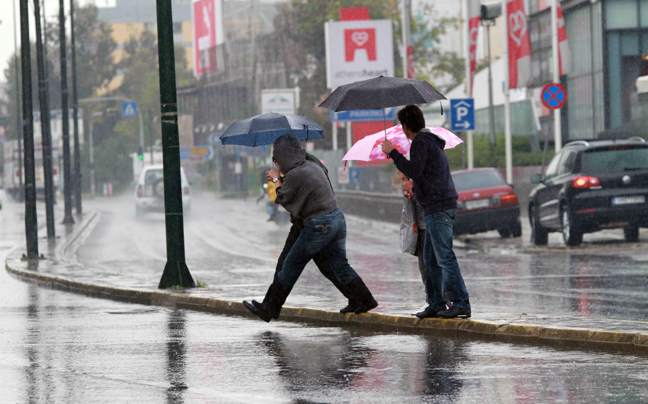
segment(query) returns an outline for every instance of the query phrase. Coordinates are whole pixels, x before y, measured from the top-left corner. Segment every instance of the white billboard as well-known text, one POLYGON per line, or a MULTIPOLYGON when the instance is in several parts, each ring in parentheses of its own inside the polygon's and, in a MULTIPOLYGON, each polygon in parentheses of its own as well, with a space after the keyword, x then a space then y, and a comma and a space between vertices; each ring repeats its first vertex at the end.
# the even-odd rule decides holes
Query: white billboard
POLYGON ((296 89, 267 89, 262 91, 261 97, 262 113, 273 112, 285 114, 295 114, 297 109, 296 96, 296 89))
POLYGON ((358 81, 380 76, 394 76, 393 40, 392 33, 392 20, 355 20, 353 21, 329 22, 325 24, 326 55, 327 69, 327 87, 332 88, 358 81))

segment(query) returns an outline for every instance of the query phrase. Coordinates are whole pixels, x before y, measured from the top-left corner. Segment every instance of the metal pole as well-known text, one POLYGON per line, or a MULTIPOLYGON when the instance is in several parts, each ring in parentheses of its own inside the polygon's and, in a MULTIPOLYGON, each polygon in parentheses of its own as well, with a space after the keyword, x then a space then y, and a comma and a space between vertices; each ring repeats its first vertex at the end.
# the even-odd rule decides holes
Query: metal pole
POLYGON ((73 187, 71 171, 69 131, 68 96, 67 59, 66 45, 67 43, 65 28, 65 13, 64 0, 59 0, 59 35, 60 57, 61 79, 61 112, 62 126, 63 148, 64 205, 64 215, 63 224, 74 224, 74 220, 72 214, 72 193, 73 187))
POLYGON ((156 0, 158 43, 161 114, 163 157, 166 240, 167 248, 167 260, 162 277, 159 284, 159 288, 168 288, 174 286, 195 287, 195 283, 186 264, 185 255, 183 220, 182 189, 181 183, 177 105, 173 29, 171 0, 156 0))
MULTIPOLYGON (((466 80, 466 93, 468 98, 472 98, 472 88, 473 86, 471 72, 471 65, 470 44, 472 39, 470 29, 469 20, 469 16, 467 0, 462 0, 463 16, 465 26, 463 31, 464 43, 465 74, 466 80)), ((474 169, 473 141, 473 131, 466 131, 466 139, 467 163, 468 169, 474 169)))
POLYGON ((338 148, 338 131, 337 122, 332 122, 332 150, 337 150, 338 148))
MULTIPOLYGON (((560 82, 559 57, 557 25, 557 0, 552 0, 551 12, 552 48, 553 82, 559 84, 560 82)), ((553 113, 554 121, 554 132, 555 152, 558 153, 562 147, 561 114, 560 109, 554 109, 553 113)))
POLYGON ((348 121, 346 123, 346 145, 347 151, 353 146, 352 129, 352 122, 348 121))
MULTIPOLYGON (((17 30, 15 0, 12 2, 13 8, 14 40, 14 47, 15 53, 14 57, 15 63, 15 76, 16 100, 17 106, 16 110, 17 114, 16 127, 17 131, 18 153, 19 187, 18 189, 17 200, 22 202, 24 199, 23 166, 23 161, 22 138, 23 134, 22 125, 23 127, 22 119, 21 96, 20 90, 21 88, 19 68, 17 37, 18 37, 17 30)), ((12 160, 13 158, 13 145, 12 147, 12 160)))
MULTIPOLYGON (((513 184, 512 165, 512 144, 510 118, 510 91, 509 68, 508 61, 509 57, 508 40, 508 23, 506 22, 503 29, 504 33, 505 49, 504 59, 505 71, 505 103, 504 107, 505 139, 505 149, 506 171, 506 180, 508 184, 513 184)), ((502 0, 503 5, 504 15, 507 15, 506 7, 507 3, 507 0, 502 0)))
MULTIPOLYGON (((490 29, 490 25, 486 25, 487 29, 487 34, 488 38, 487 42, 488 46, 487 48, 488 52, 488 75, 489 97, 489 110, 490 132, 490 145, 494 147, 496 142, 495 133, 495 121, 493 101, 493 94, 492 71, 491 44, 490 29)), ((505 27, 504 31, 506 31, 506 27, 505 27)), ((507 63, 505 58, 505 64, 507 63)), ((506 21, 504 25, 506 25, 506 21)), ((504 5, 505 8, 505 2, 504 5)))
POLYGON ((22 91, 23 97, 22 102, 24 146, 25 178, 25 224, 26 238, 27 258, 36 260, 39 256, 38 245, 38 231, 36 205, 35 178, 35 162, 33 128, 33 114, 31 76, 31 62, 29 28, 29 21, 28 0, 20 0, 21 51, 22 91))
POLYGON ((42 142, 43 164, 45 188, 47 235, 48 238, 55 238, 54 207, 54 189, 52 169, 52 144, 50 122, 50 115, 48 97, 48 89, 45 65, 44 49, 43 44, 40 15, 40 7, 39 0, 34 0, 34 8, 36 31, 37 59, 38 71, 39 93, 40 116, 42 132, 42 142))
POLYGON ((70 14, 71 38, 72 88, 72 109, 73 123, 74 145, 74 178, 75 202, 77 215, 82 213, 82 197, 81 186, 82 179, 80 157, 79 132, 78 119, 78 101, 77 80, 76 57, 75 32, 74 13, 75 4, 74 0, 70 0, 70 14))
POLYGON ((91 116, 89 128, 89 154, 90 176, 90 182, 91 194, 94 198, 96 189, 95 188, 95 176, 94 153, 93 143, 94 131, 94 117, 96 116, 98 117, 102 115, 101 112, 93 112, 91 116))
POLYGON ((402 0, 402 27, 403 65, 403 77, 408 78, 409 69, 408 50, 410 43, 410 0, 402 0))

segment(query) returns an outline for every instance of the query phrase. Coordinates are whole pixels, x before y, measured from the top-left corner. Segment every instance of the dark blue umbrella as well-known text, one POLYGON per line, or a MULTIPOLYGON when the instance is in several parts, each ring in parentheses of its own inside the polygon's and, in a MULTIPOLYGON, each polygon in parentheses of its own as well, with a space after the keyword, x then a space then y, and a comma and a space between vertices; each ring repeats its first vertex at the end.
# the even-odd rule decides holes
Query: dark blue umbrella
POLYGON ((296 136, 299 140, 304 141, 314 139, 323 138, 323 131, 319 125, 309 118, 297 115, 273 113, 271 112, 248 118, 232 123, 220 137, 222 144, 227 145, 234 145, 257 146, 273 144, 276 139, 285 134, 290 133, 296 136))

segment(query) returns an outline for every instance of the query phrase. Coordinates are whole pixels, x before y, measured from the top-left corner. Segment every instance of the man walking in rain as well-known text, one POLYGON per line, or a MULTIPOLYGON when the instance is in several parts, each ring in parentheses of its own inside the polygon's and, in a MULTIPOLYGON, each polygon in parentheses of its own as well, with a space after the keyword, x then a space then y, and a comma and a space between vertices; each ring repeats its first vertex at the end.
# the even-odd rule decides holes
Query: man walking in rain
POLYGON ((445 141, 425 129, 425 120, 422 112, 416 105, 408 105, 398 112, 398 118, 406 135, 412 142, 410 150, 410 160, 408 160, 387 140, 383 141, 382 150, 392 158, 398 170, 408 177, 414 179, 414 192, 425 213, 426 232, 424 247, 424 258, 428 280, 427 297, 428 307, 415 315, 420 318, 436 317, 453 318, 470 318, 471 310, 468 293, 452 247, 453 239, 453 222, 456 214, 458 194, 455 189, 444 150, 445 141), (451 293, 453 305, 448 310, 443 299, 444 285, 451 293))
POLYGON ((294 135, 286 134, 274 141, 273 158, 278 170, 272 169, 267 172, 268 179, 275 183, 277 192, 276 203, 280 204, 293 216, 304 224, 303 229, 284 260, 282 270, 277 273, 267 292, 263 303, 243 301, 246 308, 266 322, 278 317, 284 303, 307 263, 320 251, 324 251, 327 259, 337 278, 349 291, 357 303, 355 314, 364 313, 378 306, 371 293, 360 277, 348 263, 346 256, 346 222, 343 214, 338 207, 327 177, 323 170, 315 163, 306 159, 306 155, 298 139, 294 135))

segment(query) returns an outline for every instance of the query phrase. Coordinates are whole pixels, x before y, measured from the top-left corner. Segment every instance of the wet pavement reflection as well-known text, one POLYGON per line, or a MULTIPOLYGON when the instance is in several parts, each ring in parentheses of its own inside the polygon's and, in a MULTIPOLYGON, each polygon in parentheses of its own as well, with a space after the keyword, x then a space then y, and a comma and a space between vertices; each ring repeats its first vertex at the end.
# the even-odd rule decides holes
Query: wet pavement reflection
MULTIPOLYGON (((0 386, 0 401, 10 403, 356 403, 508 403, 513 402, 590 403, 594 402, 635 403, 648 402, 648 356, 542 347, 423 335, 388 334, 333 327, 320 327, 279 321, 268 324, 250 319, 127 304, 45 289, 18 281, 0 270, 0 386)), ((554 309, 574 312, 611 307, 616 295, 611 286, 628 289, 617 292, 627 300, 641 301, 638 291, 642 261, 610 255, 586 256, 545 253, 541 255, 499 255, 480 265, 480 271, 469 270, 477 298, 484 307, 501 307, 521 301, 520 307, 545 301, 544 310, 569 302, 567 306, 554 309), (538 294, 525 301, 520 290, 536 290, 538 294)), ((274 248, 259 242, 259 250, 242 259, 247 265, 222 269, 237 260, 225 259, 199 271, 204 276, 207 270, 221 269, 222 283, 211 280, 212 288, 232 295, 251 288, 249 284, 265 284, 267 261, 256 256, 274 248)), ((375 276, 374 286, 384 295, 411 291, 411 300, 420 292, 414 259, 397 257, 413 265, 375 276), (410 279, 394 281, 411 270, 410 279)), ((3 262, 11 247, 21 242, 22 232, 19 212, 0 211, 0 258, 3 262)), ((356 255, 380 251, 389 240, 378 231, 371 232, 361 246, 352 247, 359 267, 378 266, 388 253, 364 262, 356 255)), ((112 261, 105 252, 100 257, 102 271, 122 260, 112 249, 112 261)), ((100 237, 90 241, 100 244, 116 227, 98 228, 100 237)), ((134 269, 115 266, 107 276, 119 280, 121 271, 134 269)), ((462 260, 476 260, 482 253, 465 250, 462 260)), ((159 268, 145 268, 150 274, 138 278, 143 282, 157 274, 159 268)), ((305 291, 318 289, 319 285, 301 281, 305 291)), ((407 304, 395 299, 384 305, 391 308, 407 304)), ((144 252, 155 254, 158 247, 150 246, 144 252)), ((206 255, 206 248, 191 251, 206 255)), ((246 231, 246 222, 241 220, 241 229, 246 231)))
MULTIPOLYGON (((634 320, 648 320, 648 242, 620 243, 616 233, 599 233, 589 236, 581 248, 564 248, 558 234, 551 234, 549 247, 538 249, 529 244, 527 234, 521 239, 501 239, 493 232, 457 239, 455 251, 470 293, 474 317, 479 319, 480 313, 525 313, 538 315, 595 317, 634 320)), ((208 195, 193 200, 192 217, 185 225, 187 263, 194 277, 210 286, 190 292, 231 300, 262 297, 271 281, 276 262, 289 228, 266 222, 267 216, 263 207, 251 201, 220 199, 208 195)), ((79 261, 94 269, 88 273, 70 272, 66 275, 131 287, 156 288, 165 260, 163 215, 152 213, 140 221, 135 222, 132 197, 127 196, 93 201, 90 206, 102 213, 101 221, 79 252, 79 261)), ((347 247, 350 263, 365 280, 380 304, 376 312, 409 315, 424 305, 424 293, 415 257, 399 252, 397 225, 349 217, 347 247)), ((344 298, 310 263, 287 300, 287 305, 315 307, 336 310, 347 304, 344 298)))

